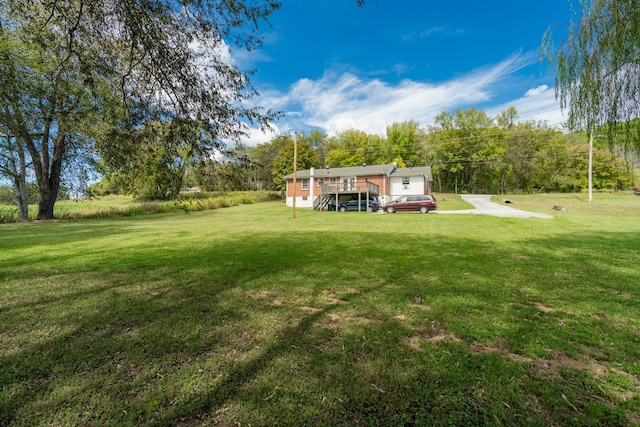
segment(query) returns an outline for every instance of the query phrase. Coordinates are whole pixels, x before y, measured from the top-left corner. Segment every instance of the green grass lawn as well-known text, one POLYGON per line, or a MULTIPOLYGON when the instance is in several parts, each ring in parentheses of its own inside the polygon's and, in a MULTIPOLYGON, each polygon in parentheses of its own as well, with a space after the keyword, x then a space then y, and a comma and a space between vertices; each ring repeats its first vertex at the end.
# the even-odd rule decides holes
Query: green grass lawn
MULTIPOLYGON (((631 426, 640 425, 640 196, 626 195, 596 195, 590 205, 583 195, 508 196, 513 207, 552 214, 554 219, 497 218, 482 215, 388 214, 321 212, 298 208, 295 220, 282 202, 267 202, 199 212, 0 225, 0 426, 166 426, 378 425, 631 426), (568 212, 554 212, 552 205, 564 205, 568 212)), ((441 210, 468 208, 454 196, 438 196, 441 210)))

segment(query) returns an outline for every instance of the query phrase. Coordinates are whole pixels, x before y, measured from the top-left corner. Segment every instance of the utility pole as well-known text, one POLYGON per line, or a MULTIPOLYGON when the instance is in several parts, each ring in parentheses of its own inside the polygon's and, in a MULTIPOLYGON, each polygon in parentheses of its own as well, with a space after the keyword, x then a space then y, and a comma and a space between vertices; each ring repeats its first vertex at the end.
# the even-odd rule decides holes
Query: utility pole
POLYGON ((294 145, 293 168, 293 193, 292 214, 292 218, 295 218, 296 200, 297 184, 296 180, 297 166, 297 132, 294 132, 294 145))

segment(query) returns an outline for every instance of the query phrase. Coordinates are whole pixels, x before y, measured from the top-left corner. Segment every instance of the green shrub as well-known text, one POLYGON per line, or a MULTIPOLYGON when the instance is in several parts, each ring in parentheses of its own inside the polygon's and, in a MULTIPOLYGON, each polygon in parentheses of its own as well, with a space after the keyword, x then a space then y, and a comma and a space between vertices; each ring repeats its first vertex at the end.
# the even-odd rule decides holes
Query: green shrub
POLYGON ((5 223, 12 223, 17 222, 18 217, 17 212, 17 208, 0 208, 0 224, 5 223))

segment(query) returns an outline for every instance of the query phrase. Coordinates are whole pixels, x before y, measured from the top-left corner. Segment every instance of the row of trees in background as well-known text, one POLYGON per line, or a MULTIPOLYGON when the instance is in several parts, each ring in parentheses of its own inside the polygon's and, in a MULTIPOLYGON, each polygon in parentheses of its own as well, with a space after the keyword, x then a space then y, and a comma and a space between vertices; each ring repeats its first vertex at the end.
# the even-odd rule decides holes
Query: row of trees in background
MULTIPOLYGON (((512 107, 502 112, 494 119, 475 109, 440 114, 431 128, 424 146, 425 159, 433 168, 436 187, 445 190, 456 190, 494 193, 548 191, 579 191, 587 186, 588 150, 587 137, 584 133, 568 134, 552 128, 541 122, 517 122, 517 110, 512 107)), ((633 185, 635 158, 630 156, 626 159, 618 155, 615 144, 609 147, 603 138, 594 154, 594 186, 598 189, 622 189, 633 185)))
MULTIPOLYGON (((624 188, 633 184, 633 170, 638 167, 637 154, 640 150, 640 133, 637 119, 640 115, 639 85, 637 61, 640 38, 640 3, 633 1, 604 0, 595 2, 579 0, 575 10, 579 16, 570 26, 567 39, 555 46, 552 27, 545 33, 540 59, 547 59, 556 76, 556 92, 562 108, 568 112, 567 133, 549 128, 543 123, 516 122, 517 111, 510 109, 491 119, 484 112, 475 110, 443 112, 428 129, 420 129, 416 122, 397 123, 387 129, 386 138, 353 130, 328 138, 320 132, 300 136, 299 168, 382 163, 397 161, 401 166, 432 165, 437 191, 507 192, 514 191, 574 191, 587 186, 588 150, 588 133, 595 136, 593 165, 595 189, 624 188)), ((269 142, 253 147, 238 145, 225 150, 214 160, 203 160, 192 170, 188 181, 208 189, 283 189, 283 176, 292 171, 292 142, 290 136, 278 136, 269 142)), ((361 7, 365 0, 356 0, 361 7)))
MULTIPOLYGON (((20 219, 27 219, 27 206, 33 194, 32 182, 38 187, 38 219, 51 219, 64 180, 86 181, 86 166, 96 167, 106 178, 92 189, 98 193, 120 191, 148 198, 175 198, 184 184, 211 190, 284 189, 284 176, 292 171, 293 145, 290 135, 282 135, 255 147, 238 144, 218 151, 223 140, 240 140, 249 124, 265 126, 280 114, 246 106, 245 101, 256 94, 249 80, 250 73, 238 69, 227 60, 228 44, 249 50, 260 47, 258 28, 281 3, 276 0, 202 2, 197 0, 140 2, 87 0, 49 1, 0 0, 0 176, 11 181, 20 219)), ((595 136, 594 188, 624 188, 632 185, 640 138, 637 118, 640 114, 638 67, 640 4, 636 1, 605 0, 594 2, 579 0, 581 18, 570 24, 568 40, 555 49, 551 30, 546 33, 541 54, 556 67, 556 89, 562 108, 568 110, 567 134, 547 127, 544 123, 518 122, 516 109, 509 109, 493 119, 477 109, 442 112, 426 130, 413 121, 391 124, 383 137, 352 129, 330 137, 318 131, 299 135, 298 169, 397 162, 401 166, 432 165, 437 191, 497 192, 576 191, 586 186, 588 132, 595 136)))
MULTIPOLYGON (((548 127, 544 122, 517 122, 517 111, 511 107, 493 119, 483 111, 473 109, 439 113, 432 125, 423 130, 415 121, 395 123, 388 127, 385 136, 368 134, 358 130, 348 130, 331 137, 317 130, 297 134, 298 152, 298 169, 343 167, 396 162, 401 167, 431 165, 434 178, 434 189, 439 192, 510 193, 582 191, 587 185, 588 137, 585 133, 571 134, 548 127)), ((175 198, 184 187, 198 187, 207 191, 285 190, 285 175, 292 173, 294 144, 292 135, 278 135, 270 141, 254 146, 238 143, 217 152, 194 150, 194 146, 208 146, 207 135, 198 125, 187 120, 168 122, 159 120, 149 122, 136 131, 136 136, 111 134, 114 139, 102 152, 117 146, 105 157, 113 163, 102 160, 97 165, 106 178, 91 187, 89 193, 96 196, 113 193, 131 194, 147 199, 175 198)), ((640 167, 636 151, 623 151, 624 141, 611 145, 603 137, 597 137, 593 160, 593 183, 595 189, 623 189, 634 185, 634 170, 640 167)), ((28 191, 30 202, 34 197, 34 185, 28 191)), ((630 125, 638 129, 638 121, 630 125)))
MULTIPOLYGON (((582 190, 587 184, 588 150, 588 136, 584 133, 570 134, 548 127, 544 122, 517 122, 517 112, 513 106, 492 119, 483 111, 474 109, 458 110, 454 113, 443 112, 437 116, 433 125, 423 130, 415 121, 395 123, 387 128, 386 137, 368 134, 357 130, 349 130, 330 137, 319 131, 298 134, 298 169, 357 166, 363 164, 378 164, 395 162, 402 167, 429 165, 433 172, 435 190, 443 192, 482 192, 493 193, 551 191, 565 192, 582 190)), ((208 190, 283 190, 285 185, 284 177, 293 171, 293 140, 291 135, 279 135, 268 142, 252 147, 240 144, 223 151, 221 156, 206 161, 191 172, 189 182, 208 190)), ((612 145, 602 137, 597 137, 593 163, 595 189, 625 189, 634 184, 634 170, 639 167, 637 155, 632 151, 624 153, 622 140, 612 145)))

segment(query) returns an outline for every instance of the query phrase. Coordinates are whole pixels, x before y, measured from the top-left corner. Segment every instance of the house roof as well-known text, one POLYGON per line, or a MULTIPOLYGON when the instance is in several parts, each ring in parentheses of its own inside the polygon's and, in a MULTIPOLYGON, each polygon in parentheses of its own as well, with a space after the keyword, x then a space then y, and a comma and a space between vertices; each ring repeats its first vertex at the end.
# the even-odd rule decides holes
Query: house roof
MULTIPOLYGON (((396 168, 396 164, 383 164, 381 165, 375 165, 357 166, 353 167, 316 169, 314 171, 314 178, 331 178, 336 177, 359 176, 386 175, 403 177, 412 176, 425 176, 428 180, 432 181, 431 167, 427 166, 410 168, 396 168)), ((296 172, 296 178, 301 179, 310 178, 311 174, 311 170, 301 170, 296 172)), ((285 177, 287 179, 293 179, 293 172, 285 177)))
MULTIPOLYGON (((385 164, 381 165, 370 165, 349 167, 337 168, 318 168, 314 170, 314 177, 317 178, 345 177, 346 176, 367 176, 387 174, 396 167, 394 164, 385 164)), ((296 172, 296 178, 309 178, 311 171, 309 170, 301 170, 296 172)), ((287 179, 293 179, 293 172, 285 177, 287 179)))
POLYGON ((429 166, 422 166, 424 167, 402 168, 398 168, 393 172, 392 176, 396 177, 396 176, 400 177, 419 176, 426 176, 428 180, 432 180, 431 167, 429 166))

